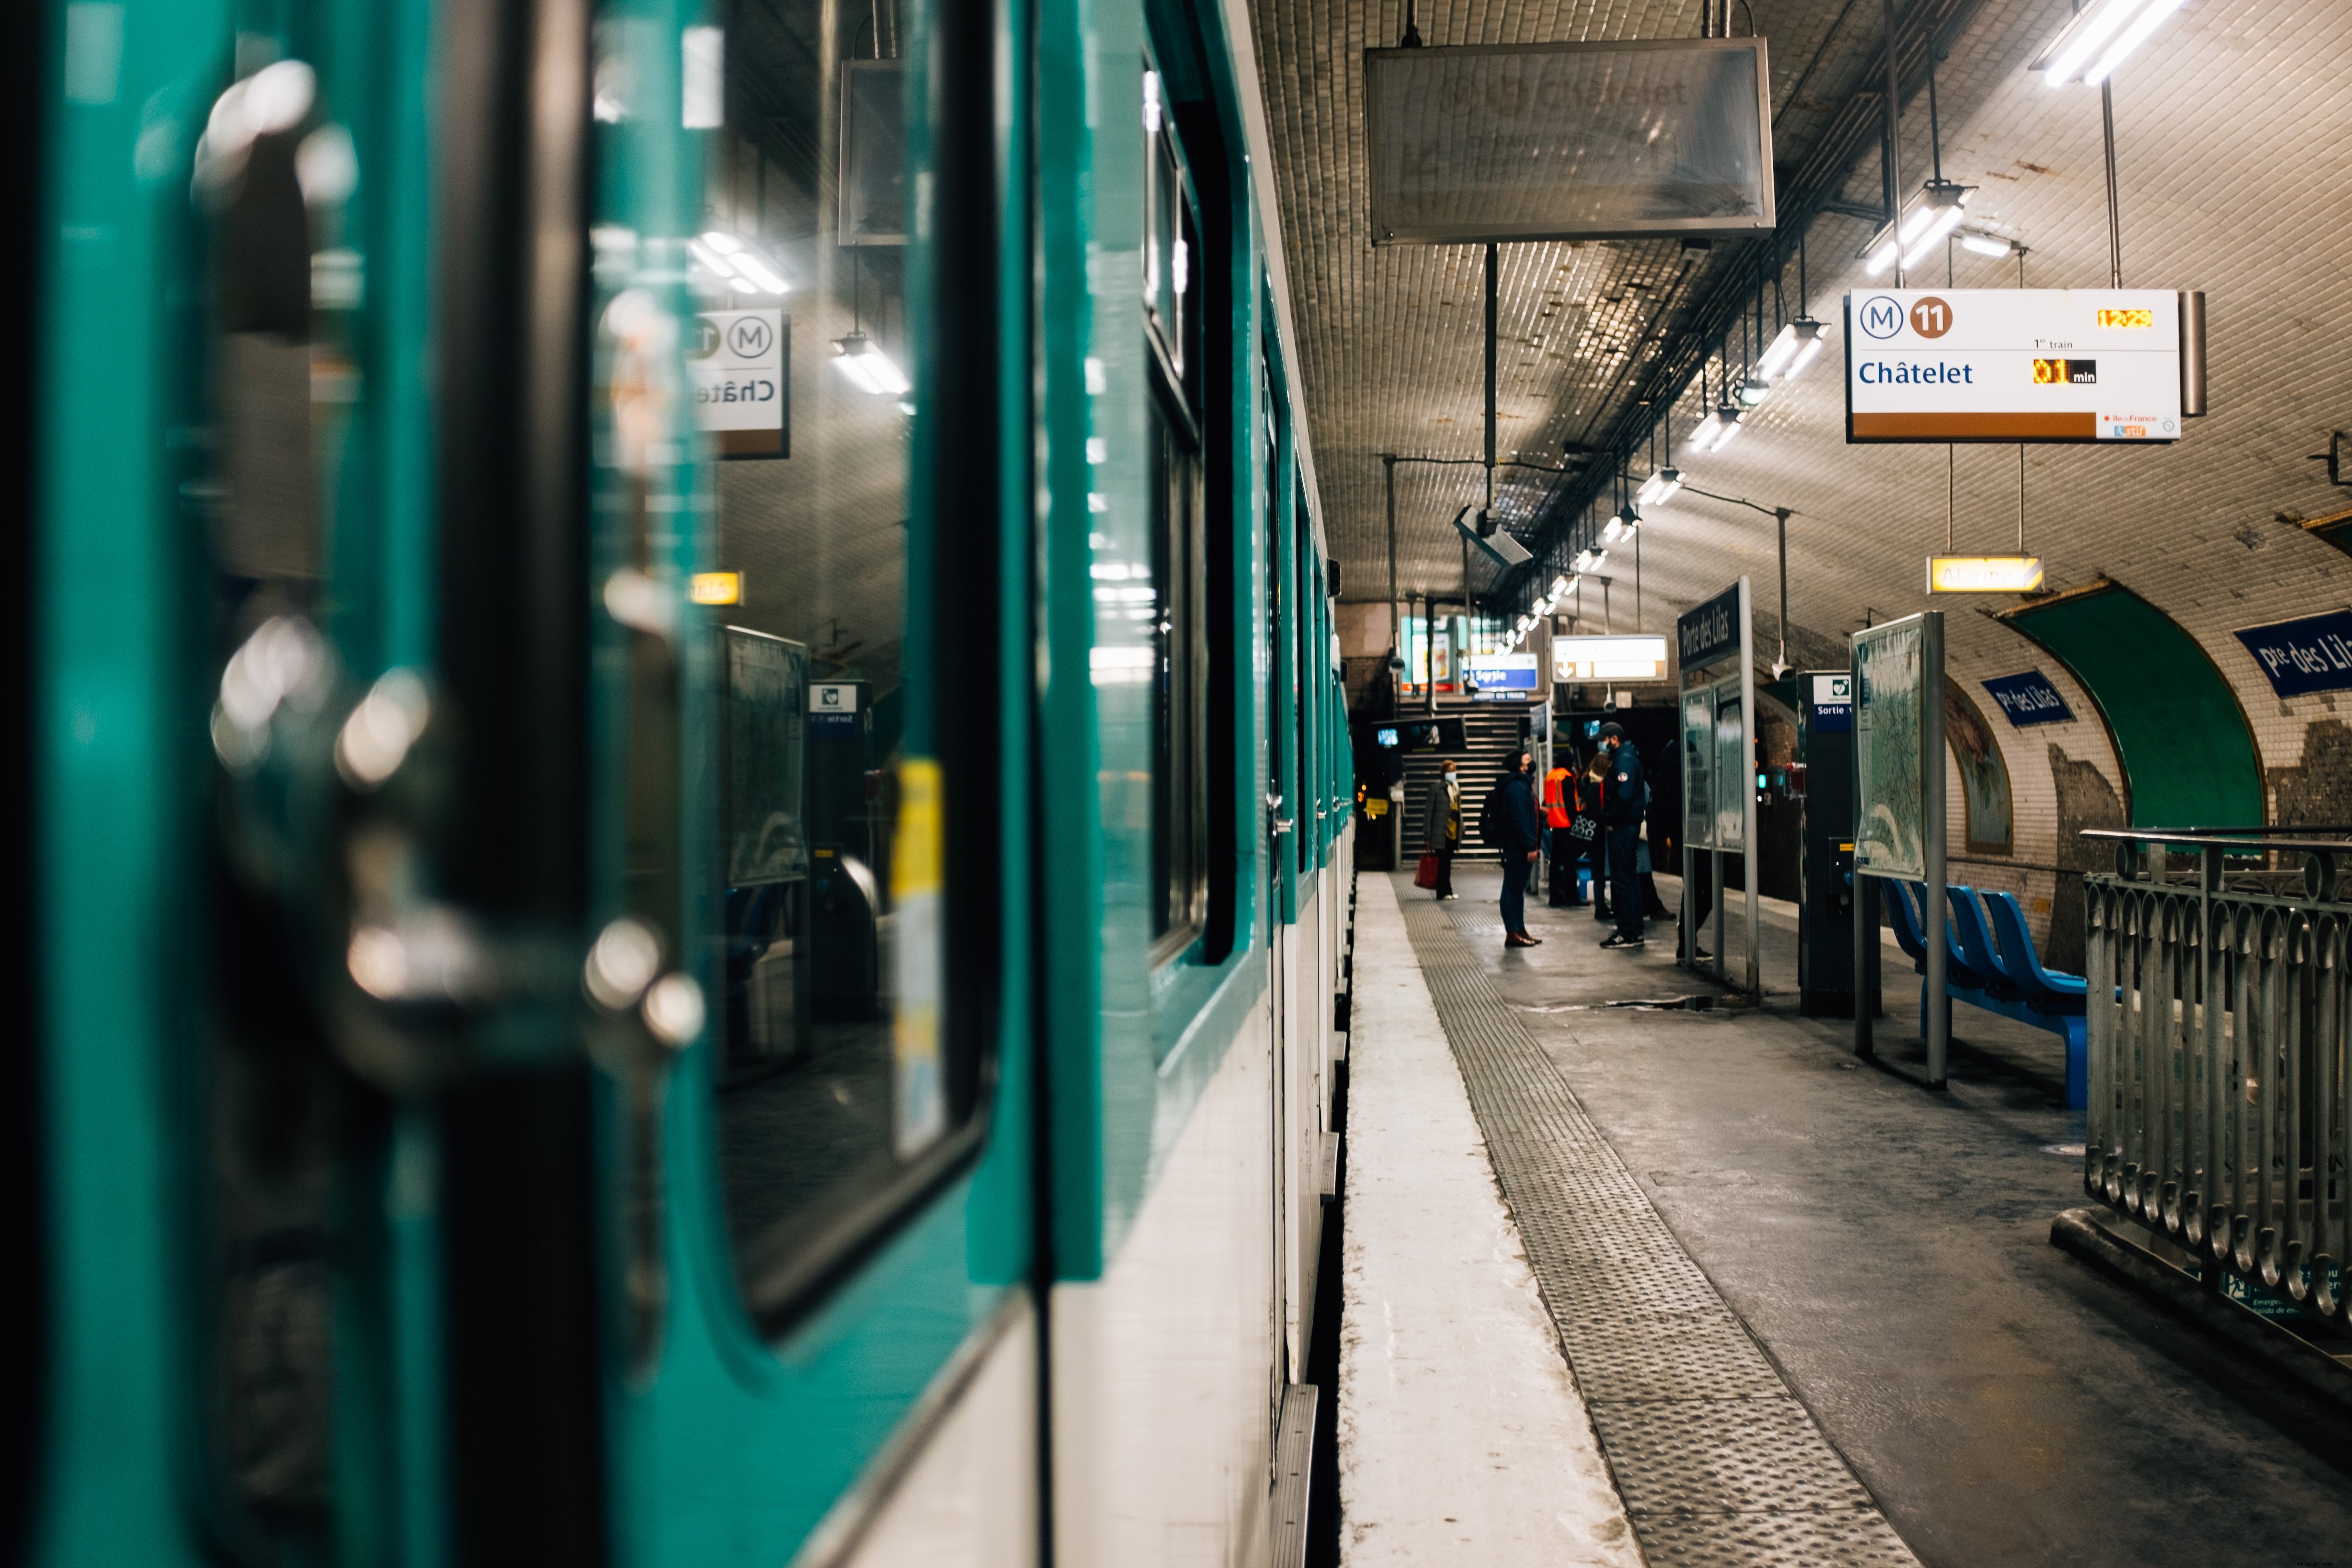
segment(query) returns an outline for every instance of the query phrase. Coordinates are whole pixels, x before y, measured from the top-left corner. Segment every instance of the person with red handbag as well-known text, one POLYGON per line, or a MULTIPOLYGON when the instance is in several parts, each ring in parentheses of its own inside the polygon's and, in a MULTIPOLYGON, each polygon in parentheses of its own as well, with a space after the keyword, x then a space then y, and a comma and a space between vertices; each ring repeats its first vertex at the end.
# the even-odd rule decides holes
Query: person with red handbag
POLYGON ((1456 898, 1451 880, 1451 864, 1459 847, 1461 825, 1460 789, 1455 763, 1450 759, 1444 761, 1442 776, 1431 791, 1424 825, 1424 850, 1415 878, 1415 887, 1432 889, 1438 900, 1456 898))

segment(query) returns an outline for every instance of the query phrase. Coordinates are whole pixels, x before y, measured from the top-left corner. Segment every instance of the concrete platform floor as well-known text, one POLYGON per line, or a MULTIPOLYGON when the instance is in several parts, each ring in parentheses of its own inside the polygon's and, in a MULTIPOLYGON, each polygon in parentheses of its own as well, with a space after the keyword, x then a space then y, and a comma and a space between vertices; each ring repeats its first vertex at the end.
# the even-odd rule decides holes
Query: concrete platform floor
MULTIPOLYGON (((1455 869, 1457 924, 1677 1237, 1753 1331, 1920 1560, 1935 1568, 2352 1564, 2352 1420, 2048 1245, 2052 1215, 2080 1203, 2081 1120, 2025 1082, 1956 1055, 1950 1093, 1936 1096, 1849 1057, 1849 1024, 1796 1016, 1793 922, 1766 915, 1763 947, 1768 1001, 1759 1012, 1666 1012, 1605 1005, 1627 998, 1708 994, 1710 984, 1673 965, 1671 921, 1653 921, 1654 945, 1638 954, 1603 952, 1590 912, 1529 906, 1529 928, 1546 945, 1506 952, 1493 900, 1500 873, 1464 859, 1455 869)), ((1955 1033, 2047 1072, 2056 1062, 2056 1039, 1962 1008, 1955 1033)), ((1881 1051, 1898 1058, 1916 1010, 1907 965, 1890 965, 1881 1051)), ((1397 899, 1427 899, 1396 874, 1397 899)))

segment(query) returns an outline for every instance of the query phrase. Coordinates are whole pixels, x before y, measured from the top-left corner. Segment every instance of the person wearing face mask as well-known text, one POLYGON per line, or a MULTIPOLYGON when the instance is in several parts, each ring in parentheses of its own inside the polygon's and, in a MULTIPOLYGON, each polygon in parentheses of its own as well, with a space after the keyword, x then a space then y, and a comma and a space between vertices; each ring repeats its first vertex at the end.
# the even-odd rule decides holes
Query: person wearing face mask
POLYGON ((1619 951, 1645 945, 1644 906, 1637 874, 1637 846, 1647 787, 1638 751, 1625 740, 1622 727, 1612 721, 1602 725, 1599 735, 1608 761, 1601 827, 1607 843, 1606 861, 1610 876, 1612 906, 1616 918, 1616 931, 1600 945, 1619 951))

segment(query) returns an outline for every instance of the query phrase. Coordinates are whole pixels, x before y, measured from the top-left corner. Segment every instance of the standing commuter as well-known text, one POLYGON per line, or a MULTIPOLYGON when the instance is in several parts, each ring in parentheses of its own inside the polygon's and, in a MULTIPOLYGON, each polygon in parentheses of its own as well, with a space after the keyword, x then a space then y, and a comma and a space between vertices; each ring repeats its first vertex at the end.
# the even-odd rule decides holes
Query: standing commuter
MULTIPOLYGON (((1591 902, 1596 921, 1604 925, 1612 922, 1607 852, 1608 837, 1605 827, 1599 827, 1584 850, 1591 870, 1591 902)), ((1580 778, 1580 809, 1601 823, 1606 800, 1609 755, 1605 746, 1594 753, 1580 778)))
POLYGON ((1574 772, 1564 763, 1557 763, 1545 774, 1542 801, 1547 832, 1546 854, 1549 871, 1548 902, 1553 907, 1572 907, 1582 900, 1576 897, 1575 861, 1582 857, 1583 846, 1569 833, 1574 820, 1574 772))
POLYGON ((1501 912, 1507 948, 1530 947, 1540 943, 1525 930, 1524 891, 1540 848, 1540 820, 1529 778, 1531 754, 1522 749, 1495 787, 1482 811, 1481 826, 1486 843, 1499 851, 1502 864, 1501 912))
POLYGON ((1438 865, 1435 898, 1440 900, 1456 898, 1451 880, 1451 864, 1459 848, 1461 827, 1460 784, 1454 760, 1444 760, 1441 778, 1431 791, 1424 826, 1424 841, 1428 852, 1436 856, 1438 865))
POLYGON ((1611 880, 1611 898, 1616 919, 1616 931, 1600 945, 1612 949, 1638 948, 1645 943, 1643 902, 1636 871, 1637 846, 1647 787, 1637 750, 1624 740, 1623 727, 1612 721, 1601 725, 1601 737, 1609 765, 1601 819, 1611 880))

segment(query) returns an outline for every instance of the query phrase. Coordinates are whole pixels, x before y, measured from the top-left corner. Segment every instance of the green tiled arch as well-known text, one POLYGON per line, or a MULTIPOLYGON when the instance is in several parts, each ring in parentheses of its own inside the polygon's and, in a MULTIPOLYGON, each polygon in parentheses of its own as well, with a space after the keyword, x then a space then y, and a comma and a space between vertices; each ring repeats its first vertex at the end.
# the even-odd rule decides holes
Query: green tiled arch
POLYGON ((2258 753, 2245 714, 2223 675, 2194 637, 2148 601, 2113 583, 2102 583, 2090 589, 2007 611, 2000 618, 2058 658, 2093 697, 2114 741, 2123 770, 2132 826, 2252 826, 2266 822, 2265 793, 2258 753))

